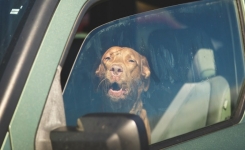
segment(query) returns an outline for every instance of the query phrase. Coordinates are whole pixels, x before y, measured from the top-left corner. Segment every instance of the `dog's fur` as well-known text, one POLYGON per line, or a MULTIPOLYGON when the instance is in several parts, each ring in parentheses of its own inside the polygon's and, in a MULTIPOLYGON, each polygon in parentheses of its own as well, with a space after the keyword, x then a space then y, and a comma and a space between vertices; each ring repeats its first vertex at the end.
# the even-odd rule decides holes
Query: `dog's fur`
POLYGON ((147 132, 149 141, 150 143, 150 136, 151 132, 148 119, 146 110, 143 107, 141 97, 141 93, 148 90, 149 85, 150 81, 150 71, 147 59, 131 48, 114 46, 110 48, 106 51, 102 57, 101 62, 99 66, 96 71, 96 75, 100 78, 101 82, 100 82, 99 86, 103 85, 103 88, 107 96, 113 104, 117 105, 117 108, 130 113, 139 115, 144 122, 147 132))

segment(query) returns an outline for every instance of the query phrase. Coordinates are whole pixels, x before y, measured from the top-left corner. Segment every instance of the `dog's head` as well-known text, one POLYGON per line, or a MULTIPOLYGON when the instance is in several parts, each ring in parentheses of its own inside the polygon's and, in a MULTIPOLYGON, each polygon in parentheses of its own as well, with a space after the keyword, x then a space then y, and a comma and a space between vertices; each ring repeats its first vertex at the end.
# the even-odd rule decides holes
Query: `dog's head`
POLYGON ((103 83, 103 88, 106 92, 108 97, 113 101, 117 101, 127 99, 131 97, 130 99, 138 99, 142 91, 148 90, 150 79, 149 80, 150 75, 150 71, 148 63, 145 57, 141 55, 133 49, 125 47, 119 47, 115 46, 110 48, 106 51, 102 57, 101 62, 99 66, 96 71, 96 75, 101 79, 101 83, 103 83))

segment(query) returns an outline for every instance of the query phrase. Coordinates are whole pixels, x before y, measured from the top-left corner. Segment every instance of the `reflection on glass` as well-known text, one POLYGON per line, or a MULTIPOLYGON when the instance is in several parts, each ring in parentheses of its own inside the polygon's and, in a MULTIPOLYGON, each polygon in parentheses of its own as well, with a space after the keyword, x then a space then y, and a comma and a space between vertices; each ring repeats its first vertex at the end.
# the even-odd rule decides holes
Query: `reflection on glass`
POLYGON ((20 30, 23 26, 24 22, 25 24, 26 17, 22 17, 25 15, 29 15, 27 13, 31 8, 30 6, 32 2, 32 0, 20 0, 22 1, 17 0, 14 0, 10 1, 1 1, 0 10, 1 10, 0 17, 0 68, 1 70, 0 75, 0 79, 3 72, 3 71, 6 66, 11 53, 13 49, 14 43, 17 39, 19 34, 21 34, 16 30, 20 30))
POLYGON ((93 112, 115 112, 134 113, 139 115, 149 123, 149 130, 151 143, 155 143, 176 136, 219 122, 229 119, 236 106, 238 94, 244 77, 244 68, 243 51, 241 47, 238 22, 235 4, 234 0, 216 1, 207 1, 190 3, 156 10, 124 18, 108 23, 97 28, 90 33, 84 42, 80 50, 64 92, 64 97, 67 125, 76 125, 77 118, 85 114, 93 112), (131 91, 135 94, 129 98, 131 91))

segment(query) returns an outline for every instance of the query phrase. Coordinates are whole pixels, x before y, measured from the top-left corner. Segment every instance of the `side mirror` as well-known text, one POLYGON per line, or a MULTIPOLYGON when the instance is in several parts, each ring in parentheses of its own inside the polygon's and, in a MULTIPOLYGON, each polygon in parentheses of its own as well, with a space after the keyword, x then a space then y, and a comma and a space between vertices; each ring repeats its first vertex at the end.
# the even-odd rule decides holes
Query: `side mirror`
POLYGON ((124 149, 131 150, 145 150, 149 149, 147 135, 145 127, 143 122, 139 116, 131 114, 106 113, 105 113, 98 113, 94 114, 89 114, 79 118, 77 127, 61 127, 51 131, 50 136, 52 142, 52 146, 53 150, 66 150, 68 149, 75 150, 126 150, 124 149))

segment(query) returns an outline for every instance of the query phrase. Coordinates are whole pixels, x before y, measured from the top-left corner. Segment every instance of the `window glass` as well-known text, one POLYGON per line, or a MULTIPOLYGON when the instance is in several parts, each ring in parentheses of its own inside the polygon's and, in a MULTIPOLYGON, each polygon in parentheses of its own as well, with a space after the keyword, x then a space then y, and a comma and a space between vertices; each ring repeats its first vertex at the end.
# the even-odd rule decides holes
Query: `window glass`
POLYGON ((149 123, 151 135, 151 143, 155 143, 163 140, 196 130, 212 124, 230 119, 236 107, 241 86, 244 79, 244 62, 242 44, 240 34, 238 16, 236 8, 236 2, 232 0, 213 0, 211 1, 201 1, 163 8, 127 17, 110 22, 99 27, 90 32, 82 45, 63 93, 67 125, 76 125, 77 118, 85 114, 95 112, 115 112, 134 113, 139 115, 149 123))
POLYGON ((31 1, 29 0, 9 0, 7 1, 0 1, 0 77, 10 57, 15 41, 17 41, 19 33, 21 32, 17 32, 23 25, 26 18, 27 17, 23 17, 28 10, 29 12, 31 1))

